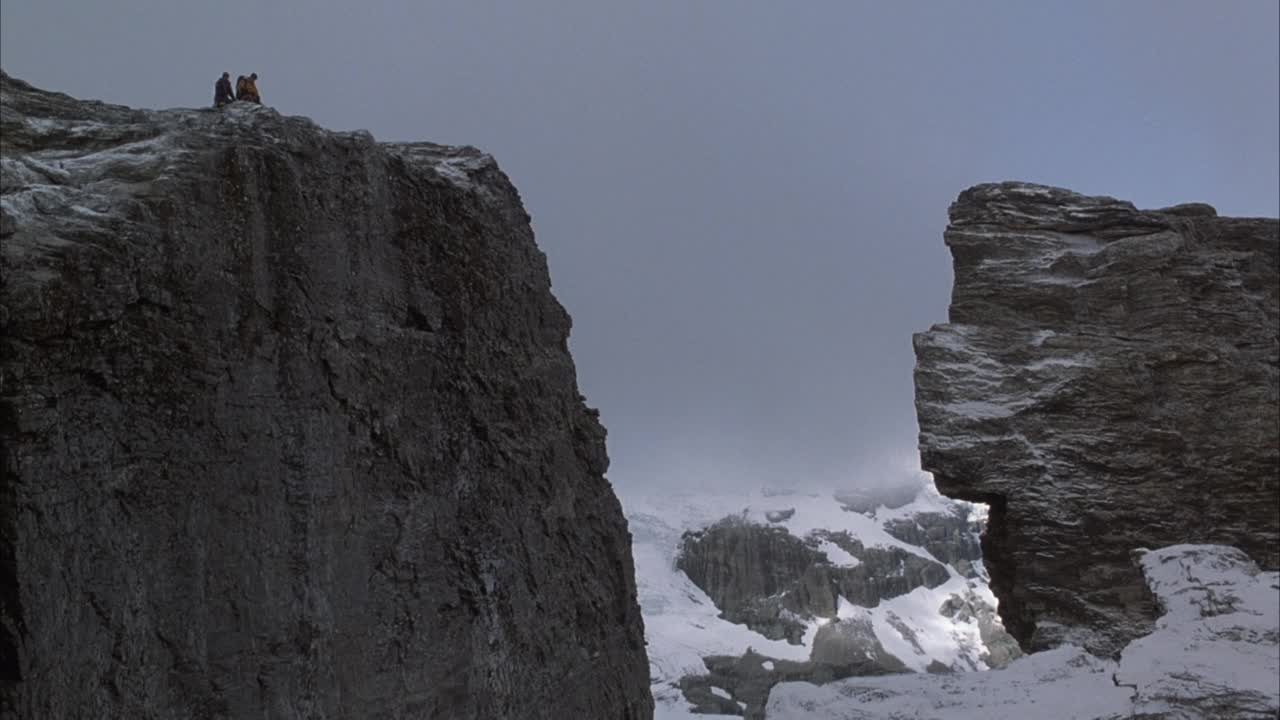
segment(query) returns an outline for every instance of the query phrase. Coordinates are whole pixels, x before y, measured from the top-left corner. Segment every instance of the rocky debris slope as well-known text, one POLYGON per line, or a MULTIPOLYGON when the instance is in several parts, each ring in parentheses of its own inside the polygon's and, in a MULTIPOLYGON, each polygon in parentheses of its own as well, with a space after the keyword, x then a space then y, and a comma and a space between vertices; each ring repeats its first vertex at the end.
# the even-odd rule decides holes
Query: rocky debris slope
POLYGON ((820 686, 808 683, 779 684, 770 695, 766 716, 771 720, 894 720, 907 717, 922 720, 994 720, 1048 717, 1064 720, 1117 720, 1135 718, 1150 720, 1269 720, 1280 714, 1280 573, 1263 571, 1239 550, 1223 546, 1179 545, 1140 554, 1139 566, 1162 614, 1152 633, 1126 646, 1117 661, 1098 658, 1071 644, 1025 656, 1002 670, 935 677, 913 675, 848 679, 820 686))
POLYGON ((990 504, 990 522, 981 548, 1006 628, 1027 648, 1040 650, 1068 640, 1108 656, 1151 629, 1158 609, 1129 556, 1131 549, 1187 542, 1238 546, 1268 570, 1280 563, 1280 224, 1274 219, 1221 218, 1203 204, 1140 212, 1127 202, 1035 185, 1008 183, 971 187, 952 205, 945 237, 954 257, 955 283, 948 323, 916 336, 916 399, 923 464, 946 495, 990 504))
MULTIPOLYGON (((968 565, 970 576, 940 562, 930 551, 895 537, 890 528, 931 526, 933 517, 968 518, 961 546, 975 544, 980 521, 962 504, 942 498, 930 487, 913 486, 912 501, 853 512, 842 494, 769 492, 751 494, 624 498, 631 525, 658 718, 674 720, 697 712, 761 717, 771 686, 786 681, 828 682, 841 678, 899 672, 961 672, 1001 666, 1019 654, 1015 641, 1000 626, 979 560, 968 565)), ((939 536, 936 547, 962 555, 939 536)))
POLYGON ((151 112, 76 100, 0 75, 0 240, 3 244, 0 380, 0 659, 0 715, 11 718, 257 717, 648 718, 652 703, 625 519, 606 479, 605 432, 579 394, 567 342, 571 320, 550 293, 548 270, 516 191, 491 158, 471 148, 375 143, 367 133, 334 133, 258 106, 151 112))

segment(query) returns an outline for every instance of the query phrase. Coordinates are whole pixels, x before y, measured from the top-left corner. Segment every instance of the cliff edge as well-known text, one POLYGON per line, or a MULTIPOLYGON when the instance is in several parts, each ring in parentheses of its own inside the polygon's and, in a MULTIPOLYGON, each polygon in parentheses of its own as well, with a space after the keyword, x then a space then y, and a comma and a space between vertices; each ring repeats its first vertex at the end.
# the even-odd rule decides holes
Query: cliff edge
POLYGON ((943 493, 992 507, 982 552, 1005 626, 1027 650, 1039 650, 1071 641, 1108 656, 1151 630, 1159 611, 1131 552, 1183 543, 1212 543, 1240 547, 1266 571, 1280 566, 1280 223, 1273 219, 1224 218, 1202 203, 1143 212, 1126 202, 1030 184, 1006 183, 973 186, 952 205, 945 239, 953 254, 955 278, 949 322, 914 337, 916 398, 922 461, 943 493))
POLYGON ((222 110, 139 111, 45 92, 0 73, 0 331, 0 714, 6 717, 539 718, 650 718, 652 702, 626 522, 606 479, 605 431, 579 394, 567 342, 571 320, 551 294, 548 271, 516 191, 490 157, 471 148, 377 143, 366 133, 337 133, 260 106, 237 103, 222 110))

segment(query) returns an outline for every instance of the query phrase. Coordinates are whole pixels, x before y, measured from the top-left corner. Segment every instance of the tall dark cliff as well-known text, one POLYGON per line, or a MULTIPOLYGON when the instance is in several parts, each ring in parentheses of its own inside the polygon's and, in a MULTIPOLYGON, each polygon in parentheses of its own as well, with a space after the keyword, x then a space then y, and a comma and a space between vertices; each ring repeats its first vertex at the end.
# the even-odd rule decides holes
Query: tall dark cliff
POLYGON ((579 394, 567 342, 571 320, 550 293, 548 271, 516 191, 490 158, 470 148, 375 143, 366 133, 334 133, 257 106, 154 112, 80 101, 0 75, 0 239, 3 243, 0 534, 0 716, 30 718, 649 718, 652 704, 627 528, 605 473, 605 432, 579 394))
POLYGON ((1131 551, 1180 543, 1219 543, 1240 547, 1267 570, 1280 565, 1280 224, 1276 220, 1222 218, 1204 204, 1141 212, 1128 203, 1035 185, 1009 183, 971 187, 952 206, 945 236, 954 258, 955 282, 948 323, 916 336, 916 398, 923 465, 943 493, 992 505, 983 551, 1005 625, 1024 646, 1036 650, 1069 640, 1106 654, 1150 630, 1157 611, 1131 551))

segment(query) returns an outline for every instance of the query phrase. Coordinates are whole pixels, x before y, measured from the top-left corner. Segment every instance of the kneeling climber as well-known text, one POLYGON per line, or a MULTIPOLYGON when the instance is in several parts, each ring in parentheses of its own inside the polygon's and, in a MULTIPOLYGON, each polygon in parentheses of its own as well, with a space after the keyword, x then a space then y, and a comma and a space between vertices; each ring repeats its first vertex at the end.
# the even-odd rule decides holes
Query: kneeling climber
POLYGON ((257 89, 256 84, 257 74, 253 73, 247 77, 242 76, 237 80, 236 95, 236 100, 242 100, 261 104, 261 98, 257 89))
POLYGON ((234 101, 235 99, 232 89, 229 73, 225 71, 215 84, 215 107, 221 107, 234 101))

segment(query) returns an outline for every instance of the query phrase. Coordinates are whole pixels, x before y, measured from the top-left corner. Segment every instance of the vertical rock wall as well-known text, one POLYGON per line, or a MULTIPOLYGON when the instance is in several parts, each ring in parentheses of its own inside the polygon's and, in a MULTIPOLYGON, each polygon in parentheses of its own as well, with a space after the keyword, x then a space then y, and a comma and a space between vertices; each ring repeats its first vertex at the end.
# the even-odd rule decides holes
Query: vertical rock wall
POLYGON ((148 112, 73 100, 0 75, 0 240, 3 244, 0 434, 4 452, 0 506, 0 715, 25 718, 649 718, 652 704, 626 524, 606 479, 605 431, 579 394, 567 342, 571 319, 551 295, 547 269, 516 191, 490 158, 470 148, 377 144, 365 133, 332 133, 265 108, 238 103, 222 110, 148 112))
POLYGON ((1005 625, 1026 648, 1040 649, 1071 640, 1099 653, 1112 653, 1149 629, 1157 612, 1131 551, 1179 543, 1218 543, 1240 547, 1267 570, 1280 565, 1280 223, 1273 219, 1221 218, 1206 204, 1140 212, 1129 203, 1036 185, 1006 183, 971 187, 952 205, 945 237, 954 259, 955 281, 948 323, 916 336, 916 397, 922 461, 943 493, 992 506, 983 552, 1005 625))

